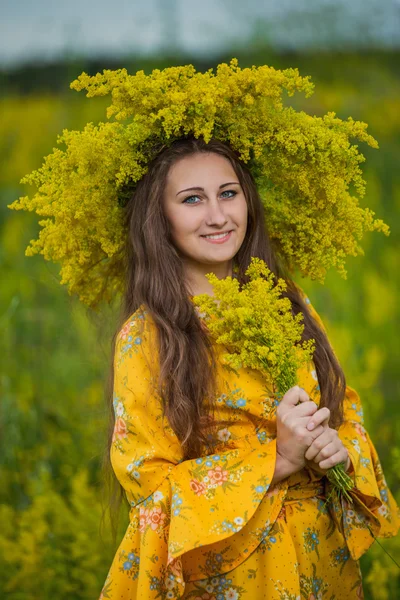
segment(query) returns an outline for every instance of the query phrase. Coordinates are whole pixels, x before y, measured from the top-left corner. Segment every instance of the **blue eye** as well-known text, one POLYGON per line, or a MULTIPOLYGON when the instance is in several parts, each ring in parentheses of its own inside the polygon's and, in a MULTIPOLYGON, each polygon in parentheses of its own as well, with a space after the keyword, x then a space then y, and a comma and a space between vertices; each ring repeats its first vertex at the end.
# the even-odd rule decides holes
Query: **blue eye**
POLYGON ((198 196, 190 196, 186 198, 181 202, 183 203, 187 203, 187 200, 189 200, 193 198, 198 198, 198 196))
MULTIPOLYGON (((233 190, 226 190, 221 193, 223 194, 227 194, 225 193, 233 194, 233 196, 229 196, 229 198, 231 198, 237 195, 237 192, 233 190)), ((199 196, 193 195, 188 197, 187 197, 181 202, 183 203, 194 204, 190 202, 186 202, 189 200, 193 198, 199 198, 199 196)))

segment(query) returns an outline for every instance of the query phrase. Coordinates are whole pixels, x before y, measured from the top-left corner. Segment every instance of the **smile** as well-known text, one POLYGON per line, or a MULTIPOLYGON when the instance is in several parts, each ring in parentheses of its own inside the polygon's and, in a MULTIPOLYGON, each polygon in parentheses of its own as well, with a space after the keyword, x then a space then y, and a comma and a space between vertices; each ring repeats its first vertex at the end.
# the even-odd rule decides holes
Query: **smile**
POLYGON ((233 231, 230 231, 225 234, 212 235, 211 237, 201 236, 204 239, 208 242, 215 243, 223 243, 229 239, 230 239, 232 232, 233 231))

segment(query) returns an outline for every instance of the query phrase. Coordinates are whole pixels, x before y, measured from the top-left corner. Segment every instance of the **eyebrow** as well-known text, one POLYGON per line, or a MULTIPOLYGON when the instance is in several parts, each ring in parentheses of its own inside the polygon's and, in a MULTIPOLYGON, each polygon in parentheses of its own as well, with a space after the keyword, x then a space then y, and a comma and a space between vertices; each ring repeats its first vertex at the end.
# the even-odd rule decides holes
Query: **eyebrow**
MULTIPOLYGON (((200 187, 196 186, 198 187, 194 187, 188 188, 180 191, 175 195, 177 195, 183 192, 190 191, 195 191, 193 190, 200 191, 204 191, 204 187, 200 187)), ((221 189, 229 185, 241 185, 237 182, 230 182, 222 184, 219 187, 219 189, 221 189)))

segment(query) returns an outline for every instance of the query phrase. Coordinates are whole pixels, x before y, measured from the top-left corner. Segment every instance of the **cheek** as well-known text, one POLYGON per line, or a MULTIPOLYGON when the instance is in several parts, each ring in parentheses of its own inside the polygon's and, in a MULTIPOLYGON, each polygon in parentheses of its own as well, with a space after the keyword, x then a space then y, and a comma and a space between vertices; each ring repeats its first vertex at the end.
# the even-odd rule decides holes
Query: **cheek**
POLYGON ((246 201, 243 198, 243 203, 241 203, 239 207, 238 205, 237 215, 237 219, 238 223, 242 229, 246 230, 248 217, 248 209, 246 201))
POLYGON ((200 225, 198 216, 197 218, 194 212, 187 211, 183 211, 180 214, 178 210, 174 215, 174 217, 171 222, 171 227, 173 235, 179 238, 183 238, 189 235, 197 230, 200 225))

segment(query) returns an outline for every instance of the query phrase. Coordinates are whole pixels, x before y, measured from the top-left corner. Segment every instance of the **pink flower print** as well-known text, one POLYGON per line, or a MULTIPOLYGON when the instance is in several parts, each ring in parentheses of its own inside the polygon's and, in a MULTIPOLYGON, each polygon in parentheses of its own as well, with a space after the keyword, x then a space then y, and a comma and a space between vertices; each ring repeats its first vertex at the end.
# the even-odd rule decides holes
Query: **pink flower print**
POLYGON ((149 509, 140 506, 139 511, 139 529, 142 534, 145 530, 148 523, 148 519, 149 509))
POLYGON ((161 507, 154 507, 149 513, 147 517, 147 521, 150 525, 153 530, 155 530, 159 527, 162 527, 166 518, 166 514, 162 511, 161 507))
POLYGON ((208 470, 208 476, 210 479, 210 483, 213 484, 221 485, 228 480, 228 472, 227 470, 223 470, 221 466, 217 466, 213 469, 208 470))
POLYGON ((121 340, 125 340, 128 336, 130 329, 130 325, 128 324, 126 324, 122 329, 120 332, 120 336, 121 340))
POLYGON ((169 571, 175 576, 177 582, 179 583, 183 581, 182 572, 182 562, 180 557, 176 558, 174 558, 169 555, 168 560, 167 562, 169 571))
POLYGON ((364 429, 359 423, 355 423, 355 428, 357 432, 363 441, 366 442, 367 440, 364 429))
POLYGON ((164 581, 165 588, 169 591, 171 591, 175 586, 176 582, 168 577, 166 577, 164 581))
POLYGON ((207 592, 206 592, 201 596, 197 596, 196 595, 195 600, 216 600, 216 598, 214 594, 210 594, 207 592))
POLYGON ((113 435, 112 439, 113 443, 117 438, 120 439, 127 437, 127 427, 125 422, 120 416, 116 421, 115 423, 113 435))
POLYGON ((201 482, 193 478, 190 482, 190 486, 192 491, 197 495, 200 496, 205 493, 206 489, 205 485, 201 482))
POLYGON ((385 517, 387 516, 389 512, 387 507, 384 503, 382 506, 378 508, 378 513, 381 515, 385 517))
POLYGON ((230 431, 226 428, 225 428, 218 431, 217 436, 220 441, 228 441, 228 440, 231 436, 231 435, 230 431))

